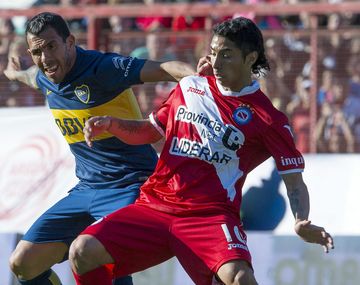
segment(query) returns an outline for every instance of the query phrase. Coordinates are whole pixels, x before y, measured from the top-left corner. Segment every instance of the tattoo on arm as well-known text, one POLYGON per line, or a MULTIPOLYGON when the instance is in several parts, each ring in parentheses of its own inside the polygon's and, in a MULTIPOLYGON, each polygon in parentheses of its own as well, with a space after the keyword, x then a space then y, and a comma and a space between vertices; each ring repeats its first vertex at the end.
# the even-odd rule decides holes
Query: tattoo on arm
POLYGON ((116 128, 123 132, 126 132, 130 134, 137 134, 142 132, 144 124, 142 121, 131 121, 121 120, 117 121, 116 122, 116 128))
POLYGON ((291 208, 293 214, 295 218, 301 218, 299 219, 307 218, 307 210, 305 209, 304 208, 301 202, 301 195, 302 191, 298 188, 294 188, 288 195, 291 208))

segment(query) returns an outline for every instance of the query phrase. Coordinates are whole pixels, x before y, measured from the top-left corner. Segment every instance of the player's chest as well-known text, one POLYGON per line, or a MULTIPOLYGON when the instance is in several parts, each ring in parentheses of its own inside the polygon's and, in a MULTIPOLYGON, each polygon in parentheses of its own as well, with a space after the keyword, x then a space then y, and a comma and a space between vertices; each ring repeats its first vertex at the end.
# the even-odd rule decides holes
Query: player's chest
POLYGON ((63 107, 78 109, 93 107, 106 100, 106 93, 94 84, 90 82, 85 80, 86 81, 75 81, 71 83, 64 85, 48 86, 44 86, 42 90, 48 101, 50 108, 65 108, 63 107))
POLYGON ((224 147, 234 151, 242 147, 248 142, 257 140, 261 132, 264 128, 260 119, 251 104, 245 103, 240 100, 232 100, 203 96, 194 96, 190 98, 184 98, 176 102, 172 111, 172 129, 174 134, 178 137, 185 137, 194 140, 198 140, 205 144, 218 145, 218 147, 224 147))

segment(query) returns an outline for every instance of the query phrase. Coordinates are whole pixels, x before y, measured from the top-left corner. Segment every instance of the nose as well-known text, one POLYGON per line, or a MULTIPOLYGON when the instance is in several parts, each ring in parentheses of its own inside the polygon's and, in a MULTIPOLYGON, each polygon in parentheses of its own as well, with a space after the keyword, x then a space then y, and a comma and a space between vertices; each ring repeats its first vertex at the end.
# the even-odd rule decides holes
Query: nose
POLYGON ((219 69, 221 66, 221 60, 219 56, 214 56, 212 61, 212 65, 213 69, 219 69))
POLYGON ((41 56, 41 61, 42 63, 46 63, 50 58, 51 60, 51 58, 50 54, 46 51, 42 51, 41 56))

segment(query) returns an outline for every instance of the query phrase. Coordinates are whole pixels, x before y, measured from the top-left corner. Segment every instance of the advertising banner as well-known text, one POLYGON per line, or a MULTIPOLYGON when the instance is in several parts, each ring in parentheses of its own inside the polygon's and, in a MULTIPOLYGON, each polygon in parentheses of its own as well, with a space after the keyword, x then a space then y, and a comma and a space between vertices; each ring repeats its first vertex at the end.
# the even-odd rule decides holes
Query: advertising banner
POLYGON ((0 129, 2 129, 0 155, 0 232, 13 232, 24 233, 40 214, 65 195, 76 182, 74 166, 74 160, 65 141, 62 137, 48 109, 44 107, 37 108, 0 109, 0 129))

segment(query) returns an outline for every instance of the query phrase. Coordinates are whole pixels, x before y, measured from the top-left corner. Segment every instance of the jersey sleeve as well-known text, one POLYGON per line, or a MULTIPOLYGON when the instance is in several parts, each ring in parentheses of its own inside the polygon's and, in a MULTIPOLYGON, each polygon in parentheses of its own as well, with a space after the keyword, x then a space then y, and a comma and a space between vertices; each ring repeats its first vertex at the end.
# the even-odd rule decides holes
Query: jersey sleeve
POLYGON ((150 114, 149 118, 151 122, 158 131, 164 136, 165 134, 167 123, 168 123, 169 115, 173 99, 180 90, 180 85, 178 84, 171 92, 168 97, 162 104, 158 109, 150 114))
POLYGON ((292 132, 290 127, 287 122, 277 122, 270 125, 268 129, 263 136, 263 141, 267 149, 274 159, 279 173, 284 174, 298 172, 302 172, 305 166, 304 159, 301 153, 297 149, 295 145, 292 132))
POLYGON ((140 73, 146 61, 146 60, 133 57, 127 57, 120 55, 111 53, 113 54, 105 54, 98 67, 96 71, 96 77, 105 90, 116 90, 120 88, 127 88, 133 85, 139 84, 143 83, 140 78, 140 73))

